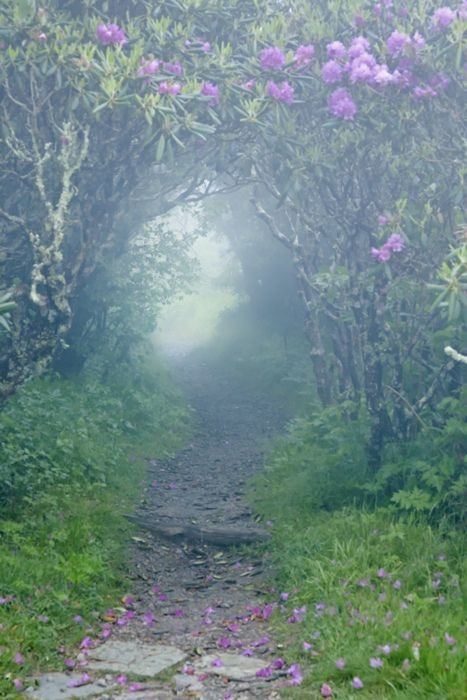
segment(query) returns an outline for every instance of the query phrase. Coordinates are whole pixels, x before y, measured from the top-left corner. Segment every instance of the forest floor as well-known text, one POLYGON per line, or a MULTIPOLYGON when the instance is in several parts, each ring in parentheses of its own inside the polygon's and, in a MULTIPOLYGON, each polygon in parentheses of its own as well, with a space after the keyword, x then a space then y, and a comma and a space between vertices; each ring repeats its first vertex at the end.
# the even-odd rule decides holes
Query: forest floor
POLYGON ((246 503, 245 492, 248 479, 262 467, 266 446, 285 424, 286 416, 276 402, 256 388, 245 386, 195 353, 190 361, 178 361, 176 368, 178 380, 194 410, 194 433, 190 443, 172 459, 154 460, 148 454, 149 471, 136 518, 143 526, 139 535, 132 538, 130 552, 133 587, 123 599, 121 607, 103 614, 103 638, 99 645, 82 643, 72 674, 46 674, 30 698, 84 697, 105 699, 139 697, 145 700, 176 698, 199 698, 207 700, 262 698, 272 700, 279 697, 278 688, 294 681, 294 671, 282 665, 280 646, 274 643, 268 620, 272 610, 280 606, 279 592, 270 591, 272 576, 268 559, 259 548, 216 546, 199 539, 199 530, 236 541, 261 532, 246 503), (160 671, 154 679, 154 668, 160 671))

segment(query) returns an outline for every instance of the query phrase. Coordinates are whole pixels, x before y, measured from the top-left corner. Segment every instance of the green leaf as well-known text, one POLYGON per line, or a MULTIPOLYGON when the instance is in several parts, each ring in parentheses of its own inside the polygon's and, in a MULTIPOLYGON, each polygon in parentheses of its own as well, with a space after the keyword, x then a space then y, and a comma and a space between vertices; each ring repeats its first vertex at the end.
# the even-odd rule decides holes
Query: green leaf
POLYGON ((166 140, 164 134, 162 133, 159 139, 159 140, 156 151, 156 162, 160 163, 162 159, 164 154, 166 140))
POLYGON ((14 10, 16 19, 21 22, 26 22, 31 19, 35 15, 36 11, 36 0, 15 0, 15 6, 14 10))

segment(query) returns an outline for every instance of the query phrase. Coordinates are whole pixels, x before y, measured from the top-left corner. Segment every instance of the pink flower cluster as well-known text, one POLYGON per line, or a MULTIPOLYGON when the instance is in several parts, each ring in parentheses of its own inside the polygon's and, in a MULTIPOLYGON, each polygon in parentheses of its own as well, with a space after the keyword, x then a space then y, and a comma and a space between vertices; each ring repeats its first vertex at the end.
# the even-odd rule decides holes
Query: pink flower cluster
POLYGON ((338 88, 329 95, 328 102, 328 106, 332 114, 337 117, 346 120, 352 120, 357 112, 357 105, 356 105, 347 89, 343 88, 338 88))
POLYGON ((388 239, 381 248, 371 248, 371 254, 373 258, 379 262, 388 262, 394 252, 401 252, 404 247, 404 242, 401 235, 394 233, 388 239))
POLYGON ((201 89, 201 95, 212 98, 208 101, 209 106, 213 107, 218 105, 220 101, 220 94, 218 86, 214 84, 209 82, 205 82, 201 89))
POLYGON ((159 72, 161 66, 161 62, 155 59, 151 60, 143 59, 141 62, 140 66, 137 71, 137 77, 146 77, 151 76, 159 72))
POLYGON ((310 64, 314 57, 315 53, 315 49, 313 45, 300 45, 297 49, 294 55, 294 62, 296 68, 301 69, 305 67, 310 64))
POLYGON ((294 102, 294 88, 286 81, 281 82, 283 83, 278 84, 273 81, 268 81, 266 88, 266 94, 273 99, 280 102, 290 105, 294 102))
POLYGON ((262 70, 281 70, 284 66, 286 61, 285 56, 283 52, 280 48, 276 47, 267 47, 261 51, 260 56, 260 63, 262 70))
POLYGON ((117 24, 107 24, 101 23, 96 30, 96 36, 99 42, 103 45, 123 45, 127 43, 127 39, 123 30, 117 24))

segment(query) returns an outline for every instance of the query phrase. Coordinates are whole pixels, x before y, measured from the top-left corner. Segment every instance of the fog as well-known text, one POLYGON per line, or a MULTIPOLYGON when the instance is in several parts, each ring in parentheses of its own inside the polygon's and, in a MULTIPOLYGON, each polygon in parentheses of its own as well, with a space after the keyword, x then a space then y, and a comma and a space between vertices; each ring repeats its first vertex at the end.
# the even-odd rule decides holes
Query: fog
POLYGON ((242 299, 241 293, 231 285, 233 268, 238 271, 239 265, 227 239, 214 231, 194 241, 189 254, 196 260, 196 277, 191 286, 191 291, 164 307, 160 314, 156 330, 152 336, 155 347, 168 357, 180 357, 188 354, 198 348, 208 345, 213 341, 221 316, 225 311, 237 308, 242 299))

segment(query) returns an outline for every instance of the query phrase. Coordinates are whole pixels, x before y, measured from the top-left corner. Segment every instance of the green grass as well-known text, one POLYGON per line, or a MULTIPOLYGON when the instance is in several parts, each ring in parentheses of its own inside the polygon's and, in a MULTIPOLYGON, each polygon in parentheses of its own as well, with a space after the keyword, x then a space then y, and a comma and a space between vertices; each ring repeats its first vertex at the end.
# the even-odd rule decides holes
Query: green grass
POLYGON ((271 551, 277 570, 278 590, 291 593, 284 610, 274 616, 276 632, 284 647, 287 663, 300 663, 305 676, 303 684, 284 693, 295 698, 319 698, 322 683, 330 684, 335 698, 396 698, 401 700, 466 698, 465 681, 467 670, 465 660, 466 619, 465 592, 461 588, 466 563, 463 537, 460 532, 433 530, 427 524, 403 521, 384 509, 370 513, 355 508, 329 513, 318 513, 282 518, 279 500, 274 509, 263 510, 264 517, 275 518, 274 536, 271 551), (286 621, 294 608, 308 607, 303 621, 291 624, 286 621), (356 675, 364 682, 364 689, 353 691, 351 683, 356 675), (384 661, 381 669, 370 668, 369 659, 378 657, 384 661), (342 658, 347 662, 343 671, 336 668, 335 661, 342 658), (456 643, 451 645, 446 642, 445 634, 455 637, 456 643), (303 650, 303 642, 312 643, 313 650, 303 650), (392 650, 387 656, 381 648, 389 644, 392 650), (383 577, 377 575, 381 568, 388 574, 383 577))
POLYGON ((128 590, 127 546, 132 531, 123 514, 131 511, 141 493, 147 466, 146 457, 161 457, 175 450, 188 435, 189 413, 181 398, 173 389, 163 370, 153 367, 114 378, 105 386, 81 377, 78 382, 44 379, 25 386, 8 405, 1 417, 3 445, 8 447, 8 455, 20 455, 23 478, 15 487, 16 510, 10 502, 6 504, 0 522, 0 616, 0 698, 14 697, 13 678, 25 679, 40 670, 64 669, 63 661, 86 634, 98 633, 101 612, 114 606, 128 590), (35 493, 28 489, 27 459, 45 474, 30 476, 35 485, 35 493), (24 664, 16 664, 13 657, 19 652, 24 658, 24 664), (55 479, 47 479, 47 471, 54 468, 55 479), (61 477, 68 468, 71 472, 69 481, 61 477), (78 614, 82 622, 74 621, 78 614))

